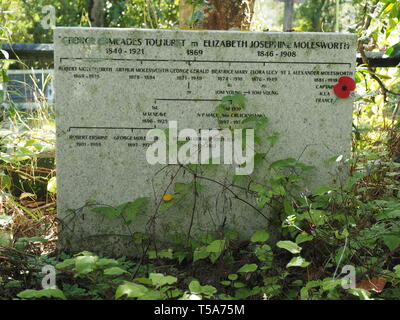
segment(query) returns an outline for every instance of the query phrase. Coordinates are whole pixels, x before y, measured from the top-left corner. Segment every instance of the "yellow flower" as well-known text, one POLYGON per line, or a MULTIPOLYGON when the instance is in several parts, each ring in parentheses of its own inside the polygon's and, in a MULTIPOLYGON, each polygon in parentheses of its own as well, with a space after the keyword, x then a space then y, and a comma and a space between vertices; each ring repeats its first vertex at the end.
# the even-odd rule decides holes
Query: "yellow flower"
POLYGON ((174 197, 174 195, 172 194, 165 194, 163 197, 163 201, 167 202, 171 201, 174 197))

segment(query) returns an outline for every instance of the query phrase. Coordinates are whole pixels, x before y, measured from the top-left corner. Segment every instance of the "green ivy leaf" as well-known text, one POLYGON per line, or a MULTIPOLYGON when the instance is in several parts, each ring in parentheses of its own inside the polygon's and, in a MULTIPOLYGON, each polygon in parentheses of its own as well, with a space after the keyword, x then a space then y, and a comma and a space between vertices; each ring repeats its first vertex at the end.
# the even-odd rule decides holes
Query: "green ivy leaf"
POLYGON ((229 280, 234 281, 238 279, 238 275, 236 274, 229 274, 228 277, 229 280))
POLYGON ((217 293, 217 289, 215 287, 208 285, 204 286, 200 285, 199 281, 197 280, 192 280, 190 284, 189 285, 189 289, 191 293, 196 294, 202 294, 208 297, 210 297, 217 293))
POLYGON ((173 250, 171 249, 164 249, 166 250, 162 250, 158 252, 158 256, 159 258, 168 259, 173 259, 173 250))
POLYGON ((210 254, 210 253, 211 252, 207 251, 207 247, 203 246, 203 247, 196 248, 193 255, 193 262, 195 262, 199 260, 207 258, 210 254))
POLYGON ((0 230, 0 247, 11 247, 12 245, 12 234, 6 231, 4 231, 0 230))
POLYGON ((21 292, 17 295, 20 298, 25 299, 46 298, 54 298, 59 299, 66 300, 64 293, 60 290, 56 288, 46 288, 48 289, 36 290, 29 289, 21 292))
POLYGON ((232 102, 232 104, 236 105, 243 109, 244 108, 246 103, 246 99, 244 95, 240 94, 234 94, 236 95, 231 95, 223 97, 222 100, 223 103, 230 102, 228 103, 232 102))
POLYGON ((396 248, 400 246, 400 237, 396 235, 386 235, 382 236, 383 241, 388 248, 392 251, 396 249, 396 248))
POLYGON ((124 284, 120 285, 117 289, 115 294, 115 298, 118 299, 123 296, 125 295, 129 298, 137 298, 145 295, 149 290, 149 289, 142 285, 131 282, 125 281, 124 284))
POLYGON ((303 249, 300 247, 295 243, 287 240, 288 241, 280 241, 277 243, 277 247, 282 248, 287 250, 293 254, 301 253, 299 252, 303 249))
POLYGON ((303 258, 300 256, 295 256, 297 257, 293 257, 289 263, 288 263, 286 267, 288 268, 291 267, 302 267, 302 268, 306 267, 311 263, 309 262, 308 262, 303 258))
POLYGON ((95 269, 95 265, 98 259, 98 257, 96 256, 80 256, 76 258, 75 259, 75 270, 80 273, 86 274, 91 272, 95 269))
POLYGON ((5 175, 0 175, 0 180, 2 187, 3 188, 5 189, 3 190, 10 190, 10 189, 12 185, 12 180, 10 176, 3 174, 5 175))
POLYGON ((245 299, 252 295, 252 291, 250 289, 246 288, 241 288, 236 291, 235 296, 236 299, 241 300, 245 299))
POLYGON ((244 273, 253 272, 257 270, 258 268, 259 267, 255 264, 246 264, 244 265, 236 272, 240 273, 244 273))
POLYGON ((272 266, 273 257, 273 253, 271 247, 268 245, 262 245, 262 246, 258 248, 255 250, 255 254, 259 260, 263 262, 264 263, 264 267, 269 268, 272 266))
POLYGON ((297 162, 297 160, 293 158, 288 158, 286 159, 278 160, 272 163, 270 166, 271 170, 273 168, 294 168, 297 162))
POLYGON ((400 265, 396 265, 394 268, 394 271, 397 277, 400 278, 400 265))
POLYGON ((96 266, 100 267, 111 266, 116 266, 118 265, 118 261, 114 260, 115 259, 101 258, 96 262, 96 266))
POLYGON ((57 189, 56 177, 52 177, 48 182, 47 187, 47 191, 51 193, 55 194, 57 189))
POLYGON ((241 282, 235 282, 233 286, 236 288, 241 288, 246 287, 246 284, 245 284, 241 282))
MULTIPOLYGON (((9 81, 9 78, 6 70, 4 69, 2 69, 1 72, 2 77, 0 78, 2 78, 0 82, 4 82, 4 83, 9 81)), ((7 60, 9 56, 9 55, 7 51, 3 50, 0 50, 6 58, 7 60)))
POLYGON ((303 232, 299 234, 296 238, 295 242, 298 244, 305 242, 310 241, 313 239, 313 236, 305 232, 303 232))
POLYGON ((70 258, 72 259, 65 259, 63 262, 56 264, 56 268, 58 268, 63 269, 73 265, 75 265, 76 261, 75 262, 75 258, 70 258))
POLYGON ((370 298, 370 292, 367 291, 367 290, 359 288, 354 288, 356 289, 348 289, 348 292, 358 297, 360 301, 361 300, 375 300, 370 298))
POLYGON ((274 132, 272 136, 267 137, 267 141, 270 143, 273 148, 277 142, 278 142, 280 134, 278 132, 274 132))
POLYGON ((131 223, 141 211, 143 211, 148 204, 149 202, 149 198, 147 197, 141 197, 143 198, 139 198, 132 202, 128 202, 117 207, 116 210, 118 210, 120 215, 121 214, 122 214, 127 222, 127 223, 131 223))
POLYGON ((176 283, 178 279, 176 277, 170 276, 166 276, 160 273, 150 273, 149 277, 151 280, 154 286, 159 287, 161 287, 167 284, 170 285, 176 283))
POLYGON ((92 211, 96 213, 98 213, 110 219, 114 219, 119 216, 120 212, 120 211, 113 208, 114 207, 107 206, 103 206, 105 207, 98 207, 92 208, 92 211))
POLYGON ((262 229, 258 230, 253 234, 251 238, 251 242, 255 243, 256 242, 264 242, 268 240, 269 238, 269 233, 265 230, 262 229))
POLYGON ((192 280, 189 285, 189 289, 191 293, 201 293, 201 286, 199 282, 200 281, 194 280, 192 280))
POLYGON ((396 58, 400 57, 400 42, 392 46, 385 51, 384 56, 389 57, 396 58))
POLYGON ((104 274, 107 275, 120 275, 125 273, 129 273, 127 271, 121 268, 117 267, 110 267, 112 268, 108 268, 104 270, 104 274))
POLYGON ((214 253, 220 253, 224 250, 225 246, 225 240, 215 240, 212 242, 206 248, 207 252, 214 253))
POLYGON ((268 123, 268 119, 265 117, 248 117, 242 121, 242 124, 251 124, 250 126, 246 126, 246 128, 254 128, 255 130, 262 129, 266 127, 268 123))
POLYGON ((149 290, 147 293, 139 297, 138 296, 138 300, 165 300, 167 297, 161 292, 157 290, 149 290))

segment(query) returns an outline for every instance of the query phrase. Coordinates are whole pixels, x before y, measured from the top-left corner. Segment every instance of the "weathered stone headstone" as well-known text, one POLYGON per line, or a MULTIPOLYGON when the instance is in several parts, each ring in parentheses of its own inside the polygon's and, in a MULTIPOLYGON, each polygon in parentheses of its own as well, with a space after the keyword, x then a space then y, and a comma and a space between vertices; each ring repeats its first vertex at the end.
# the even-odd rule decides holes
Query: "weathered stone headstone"
MULTIPOLYGON (((266 116, 269 120, 269 132, 280 132, 280 140, 267 156, 269 161, 292 157, 317 168, 309 177, 309 186, 333 184, 338 177, 335 165, 326 160, 332 157, 349 154, 351 140, 352 98, 338 100, 331 89, 341 76, 352 76, 355 68, 355 36, 350 34, 221 32, 120 29, 57 28, 55 34, 55 80, 57 123, 57 171, 58 215, 62 222, 60 238, 63 247, 74 251, 84 249, 116 254, 135 252, 131 234, 152 230, 162 239, 173 233, 204 232, 230 227, 247 235, 256 229, 268 226, 268 222, 257 212, 220 185, 196 180, 206 186, 206 198, 189 198, 189 202, 172 211, 158 212, 160 201, 165 193, 174 193, 175 174, 177 166, 169 167, 150 165, 146 159, 146 150, 151 143, 145 139, 148 130, 154 128, 168 128, 168 121, 177 121, 179 128, 218 128, 214 110, 225 96, 241 94, 247 98, 246 109, 226 120, 226 126, 234 126, 246 116, 266 116), (119 219, 113 220, 93 212, 87 202, 116 206, 140 197, 150 197, 152 201, 147 212, 139 214, 127 229, 119 219), (157 222, 152 226, 148 219, 157 222)), ((225 183, 220 170, 215 176, 225 183)), ((187 174, 176 178, 188 179, 187 174)))

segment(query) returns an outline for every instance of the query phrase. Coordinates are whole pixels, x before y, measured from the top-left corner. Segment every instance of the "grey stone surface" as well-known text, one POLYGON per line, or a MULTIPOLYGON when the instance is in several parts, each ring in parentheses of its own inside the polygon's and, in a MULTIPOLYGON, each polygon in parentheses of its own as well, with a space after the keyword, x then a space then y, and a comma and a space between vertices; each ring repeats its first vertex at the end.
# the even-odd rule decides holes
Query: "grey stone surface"
MULTIPOLYGON (((62 247, 75 251, 84 249, 113 254, 132 254, 137 249, 128 239, 113 235, 131 235, 136 232, 153 231, 158 239, 166 239, 170 233, 187 234, 193 216, 193 233, 214 231, 224 227, 236 229, 245 237, 257 228, 268 227, 268 222, 255 211, 219 185, 198 180, 205 186, 204 196, 198 197, 195 207, 193 195, 177 203, 177 208, 164 213, 158 212, 157 208, 164 193, 173 193, 172 178, 177 167, 150 166, 144 157, 149 143, 143 140, 149 128, 168 128, 168 120, 177 120, 179 128, 217 128, 217 123, 212 114, 222 97, 236 93, 245 94, 247 101, 245 115, 259 114, 269 118, 268 133, 280 132, 280 140, 268 154, 267 161, 293 157, 318 168, 306 178, 308 188, 337 183, 338 177, 336 165, 326 160, 339 155, 348 156, 351 142, 352 98, 336 99, 331 88, 343 74, 353 78, 356 58, 355 35, 327 33, 273 33, 120 29, 57 28, 55 32, 55 81, 57 121, 57 173, 58 215, 63 222, 60 237, 62 247), (111 220, 93 212, 85 203, 89 200, 113 206, 145 196, 152 198, 147 212, 141 213, 127 229, 120 220, 111 220), (156 211, 155 227, 148 222, 156 211)), ((230 181, 232 167, 224 165, 210 175, 219 181, 230 181)), ((177 181, 189 180, 189 174, 176 176, 177 181)), ((227 125, 235 126, 235 118, 230 118, 227 125)), ((253 202, 250 196, 243 194, 243 198, 253 202)))

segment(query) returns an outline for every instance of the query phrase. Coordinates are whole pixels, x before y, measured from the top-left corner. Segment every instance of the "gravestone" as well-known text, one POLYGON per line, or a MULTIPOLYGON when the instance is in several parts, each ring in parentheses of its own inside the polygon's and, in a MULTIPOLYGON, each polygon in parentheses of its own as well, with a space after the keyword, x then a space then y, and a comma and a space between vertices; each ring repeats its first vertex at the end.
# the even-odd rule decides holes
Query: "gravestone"
MULTIPOLYGON (((230 228, 240 231, 242 236, 247 236, 257 229, 267 227, 270 223, 258 212, 247 205, 253 201, 248 194, 239 195, 228 190, 223 185, 230 185, 229 165, 219 166, 213 177, 222 184, 197 179, 204 186, 203 197, 188 196, 182 203, 178 200, 180 192, 174 189, 175 182, 187 181, 189 173, 177 172, 179 166, 150 165, 146 159, 146 151, 152 142, 146 141, 146 133, 153 128, 167 129, 170 121, 177 121, 178 128, 219 128, 216 118, 216 108, 226 96, 244 95, 246 99, 246 107, 234 116, 225 119, 226 126, 233 127, 247 116, 266 116, 269 120, 268 133, 280 132, 280 139, 267 155, 268 162, 291 157, 316 167, 306 179, 309 190, 318 185, 331 185, 339 178, 336 164, 326 160, 341 155, 348 157, 351 143, 352 98, 336 99, 332 87, 341 76, 353 77, 356 58, 356 37, 350 34, 318 33, 273 33, 239 32, 86 28, 57 28, 55 32, 55 76, 57 143, 57 180, 58 214, 61 221, 60 246, 73 251, 86 249, 111 254, 132 254, 137 249, 131 240, 141 232, 151 231, 160 241, 175 233, 184 235, 230 228), (120 219, 111 219, 93 211, 93 205, 114 206, 148 196, 151 200, 146 211, 140 213, 128 227, 122 225, 120 219), (161 212, 159 209, 169 203, 161 200, 165 193, 176 195, 176 207, 161 212)), ((264 216, 269 214, 267 210, 261 209, 264 216)))

